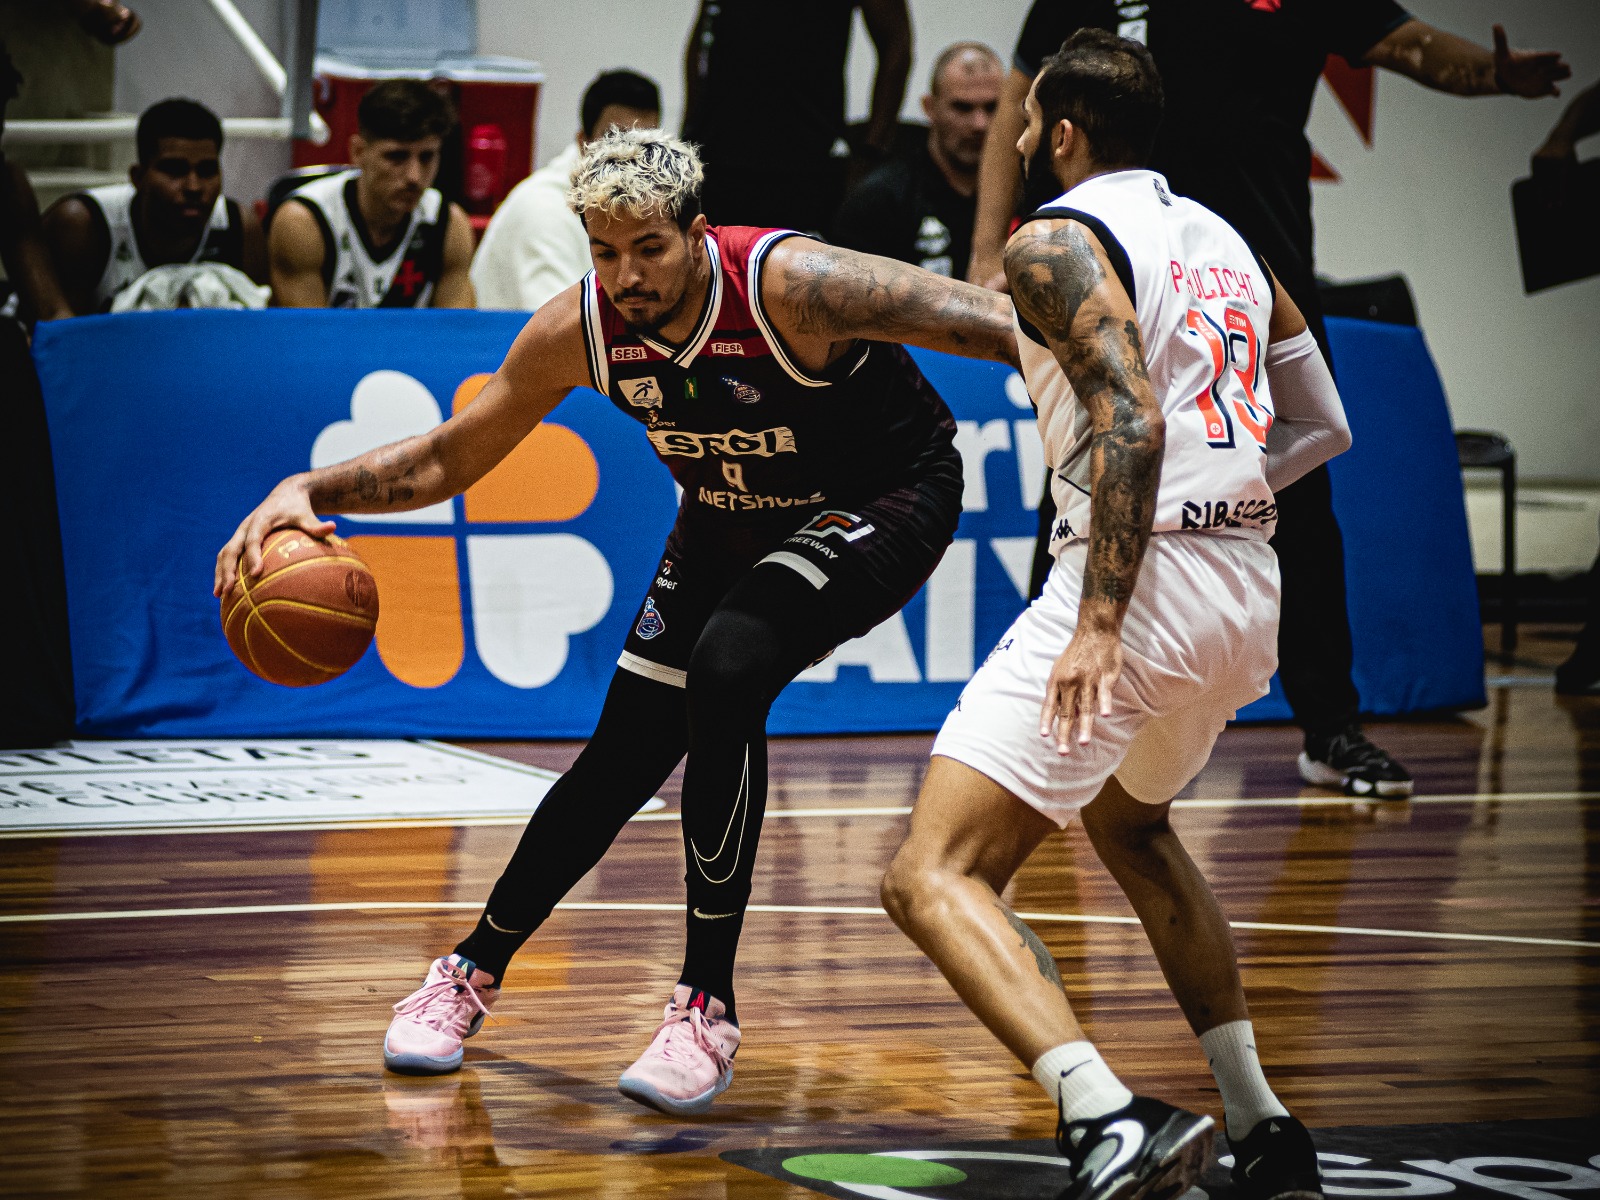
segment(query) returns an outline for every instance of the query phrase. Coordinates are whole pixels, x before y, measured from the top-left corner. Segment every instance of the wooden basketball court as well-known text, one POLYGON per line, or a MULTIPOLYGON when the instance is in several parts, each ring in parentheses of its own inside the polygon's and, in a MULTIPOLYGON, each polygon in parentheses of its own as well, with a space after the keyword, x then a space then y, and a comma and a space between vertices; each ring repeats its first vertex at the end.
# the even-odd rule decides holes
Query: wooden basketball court
MULTIPOLYGON (((26 838, 0 843, 5 905, 0 920, 0 1195, 365 1197, 644 1196, 763 1198, 812 1194, 718 1159, 721 1152, 749 1147, 1049 1137, 1055 1117, 1042 1095, 878 909, 878 875, 902 835, 932 739, 921 735, 775 742, 771 801, 739 972, 744 1038, 734 1085, 707 1117, 677 1122, 623 1100, 614 1079, 647 1042, 679 967, 683 870, 674 780, 665 811, 638 819, 512 967, 505 996, 454 1078, 386 1077, 379 1050, 390 1007, 468 927, 520 831, 513 824, 26 838)), ((1292 764, 1299 736, 1287 728, 1230 729, 1175 820, 1232 919, 1267 1070, 1286 1102, 1313 1127, 1594 1116, 1600 1099, 1600 700, 1559 700, 1544 686, 1494 686, 1489 709, 1454 720, 1373 726, 1373 735, 1416 772, 1420 793, 1412 802, 1364 803, 1301 788, 1292 764)), ((1220 1116, 1217 1092, 1128 908, 1076 829, 1050 840, 1019 877, 1012 900, 1052 949, 1090 1034, 1130 1086, 1220 1116)), ((570 743, 478 747, 556 769, 572 760, 570 743)))

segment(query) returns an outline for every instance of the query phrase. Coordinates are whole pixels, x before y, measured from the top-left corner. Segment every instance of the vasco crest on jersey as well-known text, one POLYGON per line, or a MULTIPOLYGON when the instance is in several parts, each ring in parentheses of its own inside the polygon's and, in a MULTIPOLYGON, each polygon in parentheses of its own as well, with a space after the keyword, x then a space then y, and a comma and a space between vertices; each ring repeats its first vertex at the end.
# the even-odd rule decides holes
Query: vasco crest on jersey
POLYGON ((761 401, 762 395, 758 389, 749 384, 729 376, 723 376, 721 381, 728 389, 730 395, 734 401, 743 404, 753 404, 761 401))

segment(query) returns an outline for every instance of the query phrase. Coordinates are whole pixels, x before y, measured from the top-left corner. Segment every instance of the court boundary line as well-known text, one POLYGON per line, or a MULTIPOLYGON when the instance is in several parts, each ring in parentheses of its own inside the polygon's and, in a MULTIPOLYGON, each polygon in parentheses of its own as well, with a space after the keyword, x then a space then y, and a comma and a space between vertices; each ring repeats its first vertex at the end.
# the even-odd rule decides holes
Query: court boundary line
MULTIPOLYGON (((78 828, 65 826, 0 831, 0 841, 33 838, 177 835, 229 832, 312 832, 404 828, 520 826, 526 823, 530 814, 465 815, 430 817, 404 817, 285 822, 234 821, 205 824, 176 823, 123 827, 78 828)), ((1311 808, 1365 805, 1532 803, 1561 803, 1600 800, 1600 791, 1433 794, 1391 799, 1337 795, 1290 797, 1228 798, 1182 798, 1172 801, 1175 809, 1311 808)), ((823 817, 839 818, 910 815, 911 805, 809 808, 801 809, 768 808, 766 820, 823 817)), ((629 822, 681 821, 681 812, 670 810, 636 814, 629 822)), ((543 774, 547 769, 512 763, 533 774, 543 774)), ((465 755, 496 760, 467 750, 465 755)))
MULTIPOLYGON (((165 919, 207 916, 245 916, 332 912, 425 912, 482 911, 482 901, 352 901, 334 902, 18 914, 0 914, 0 924, 16 924, 129 919, 165 919)), ((1332 926, 1291 923, 1229 921, 1230 928, 1241 930, 1518 945, 1600 950, 1600 942, 1510 935, 1332 926)), ((872 906, 752 904, 746 912, 776 915, 888 916, 884 908, 872 906)), ((558 903, 555 908, 562 911, 635 912, 683 913, 685 905, 659 902, 581 901, 558 903)), ((1139 926, 1137 917, 1106 915, 1020 912, 1016 915, 1024 920, 1057 923, 1139 926)))

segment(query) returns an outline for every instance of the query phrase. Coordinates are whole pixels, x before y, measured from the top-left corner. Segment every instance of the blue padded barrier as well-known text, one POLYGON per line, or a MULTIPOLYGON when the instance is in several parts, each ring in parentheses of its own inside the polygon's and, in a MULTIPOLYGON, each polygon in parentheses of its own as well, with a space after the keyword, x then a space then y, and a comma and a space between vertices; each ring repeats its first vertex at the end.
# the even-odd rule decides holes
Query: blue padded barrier
MULTIPOLYGON (((40 326, 34 348, 49 413, 65 551, 80 733, 87 736, 294 736, 583 737, 590 731, 624 635, 645 594, 674 505, 674 487, 635 425, 590 391, 574 392, 550 418, 555 426, 490 488, 399 521, 339 519, 377 569, 386 615, 378 647, 345 676, 316 688, 288 690, 256 680, 231 657, 210 592, 214 555, 241 517, 284 475, 448 417, 463 382, 495 368, 525 318, 510 313, 274 311, 264 313, 182 312, 83 318, 40 326), (583 482, 596 469, 599 487, 590 498, 583 482)), ((1483 704, 1482 647, 1460 481, 1442 388, 1417 330, 1336 320, 1329 325, 1357 447, 1334 464, 1337 507, 1346 537, 1357 678, 1367 709, 1384 714, 1483 704)), ((916 352, 961 422, 969 478, 959 538, 931 584, 897 617, 790 687, 772 712, 776 734, 936 729, 972 669, 1021 607, 1043 463, 1021 382, 1005 367, 916 352)), ((1241 714, 1252 719, 1286 715, 1276 693, 1241 714)))

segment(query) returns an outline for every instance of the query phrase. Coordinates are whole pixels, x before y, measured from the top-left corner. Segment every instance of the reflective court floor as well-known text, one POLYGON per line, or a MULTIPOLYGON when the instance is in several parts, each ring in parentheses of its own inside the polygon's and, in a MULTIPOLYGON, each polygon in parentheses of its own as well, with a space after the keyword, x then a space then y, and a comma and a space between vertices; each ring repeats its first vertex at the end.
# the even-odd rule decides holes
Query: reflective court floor
MULTIPOLYGON (((738 977, 744 1038, 733 1085, 706 1117, 673 1121, 621 1098, 614 1080, 647 1043, 680 965, 683 873, 675 778, 663 792, 668 808, 636 821, 512 966, 504 996, 453 1078, 386 1077, 380 1047, 390 1008, 468 928, 520 830, 505 823, 21 838, 0 842, 0 1195, 363 1197, 660 1196, 764 1198, 813 1194, 718 1157, 747 1149, 1047 1139, 1054 1110, 877 907, 878 875, 903 834, 932 738, 915 736, 776 741, 770 803, 738 977)), ((1301 787, 1293 766, 1299 735, 1281 726, 1230 729, 1173 818, 1231 918, 1268 1074, 1287 1103, 1313 1127, 1473 1122, 1600 1115, 1600 700, 1555 698, 1533 668, 1492 668, 1491 706, 1460 718, 1372 725, 1370 733, 1414 769, 1420 785, 1412 802, 1361 802, 1301 787)), ((1051 948, 1091 1036, 1130 1086, 1221 1117, 1216 1090, 1127 906, 1076 827, 1048 841, 1020 875, 1010 899, 1051 948)), ((475 747, 560 770, 578 747, 545 743, 475 747)))

